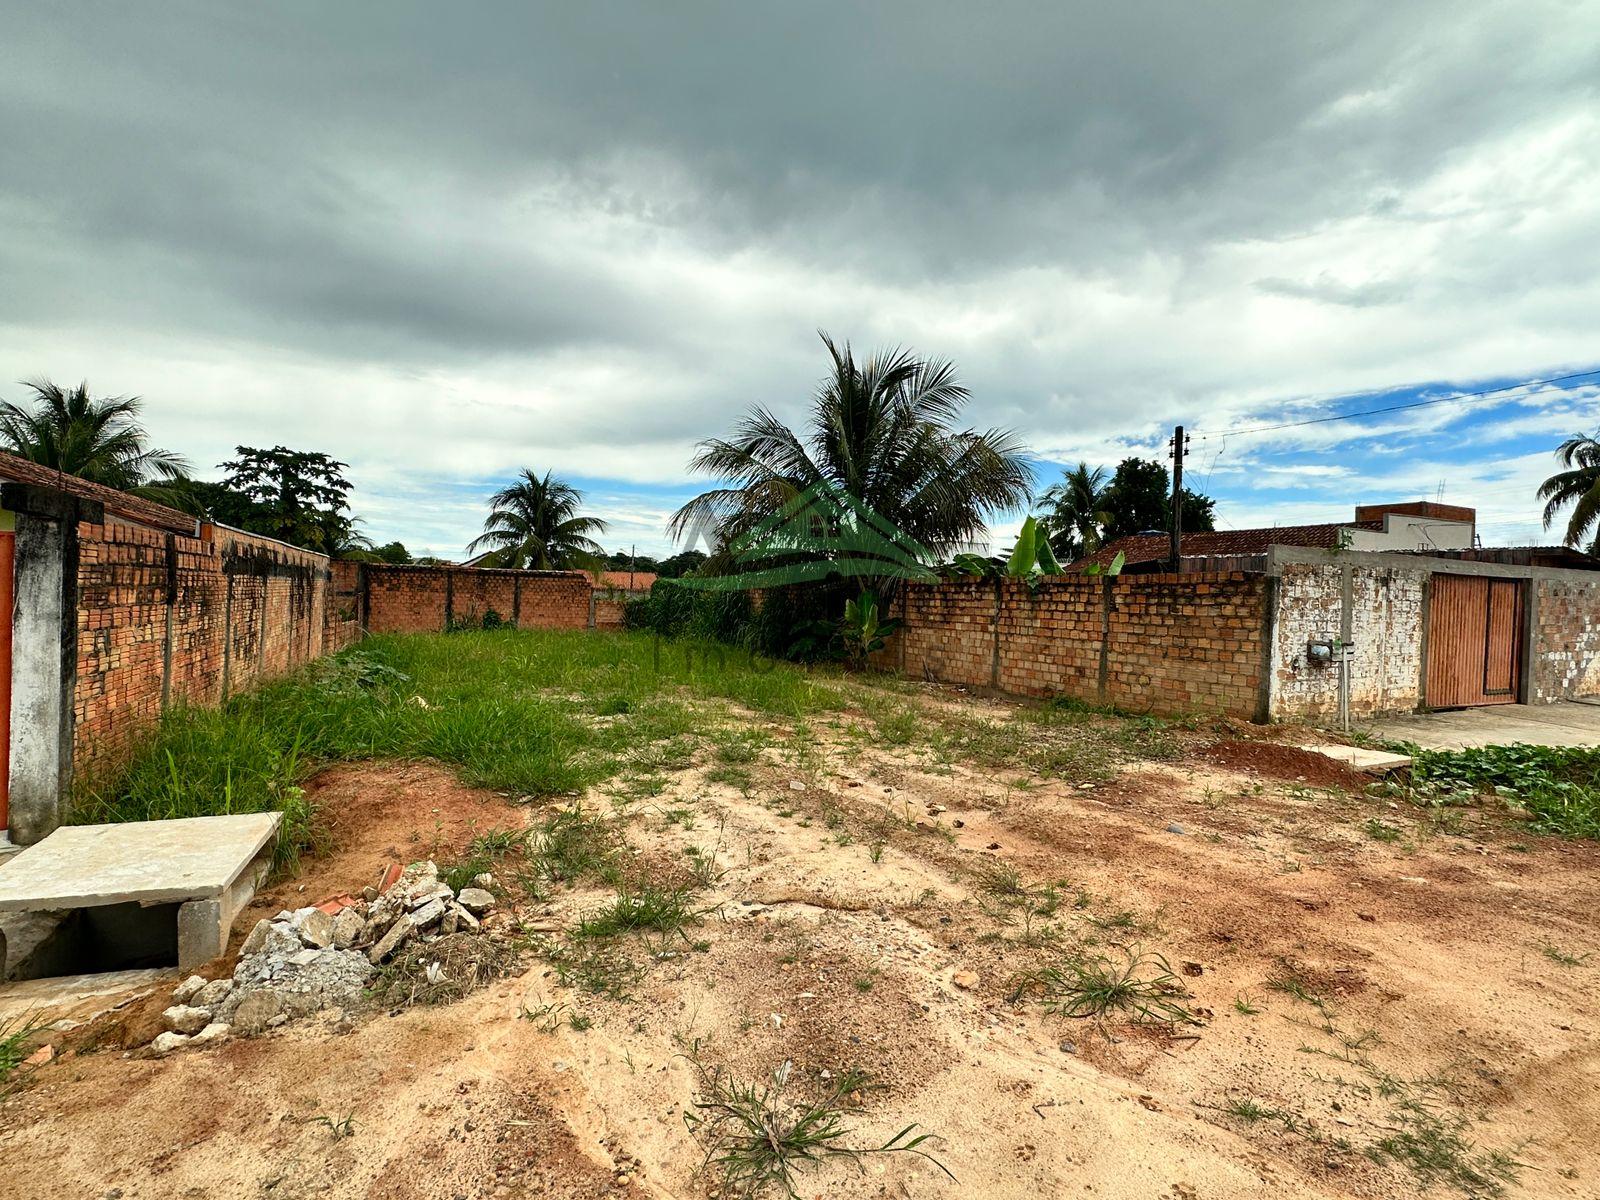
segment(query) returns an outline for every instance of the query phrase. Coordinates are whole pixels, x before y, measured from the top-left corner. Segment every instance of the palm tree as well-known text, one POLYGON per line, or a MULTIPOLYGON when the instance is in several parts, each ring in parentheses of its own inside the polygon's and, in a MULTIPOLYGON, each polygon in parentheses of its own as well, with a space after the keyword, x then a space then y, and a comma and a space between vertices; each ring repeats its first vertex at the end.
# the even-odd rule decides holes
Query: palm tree
POLYGON ((1064 471, 1061 481, 1047 489, 1039 499, 1039 507, 1045 510, 1042 523, 1056 552, 1065 560, 1075 559, 1099 550, 1105 527, 1112 521, 1112 514, 1106 510, 1107 492, 1107 473, 1102 467, 1091 468, 1081 460, 1077 467, 1064 471))
MULTIPOLYGON (((1574 506, 1569 518, 1564 540, 1567 545, 1577 547, 1600 518, 1600 442, 1595 437, 1579 434, 1565 440, 1555 453, 1564 469, 1546 480, 1538 489, 1537 498, 1545 503, 1542 522, 1548 529, 1562 508, 1570 503, 1574 506)), ((1600 552, 1600 529, 1588 544, 1590 553, 1600 552)))
POLYGON ((490 565, 512 568, 559 569, 586 567, 604 551, 589 535, 604 532, 607 524, 599 518, 577 515, 583 496, 578 490, 548 473, 541 479, 525 468, 517 481, 490 497, 491 512, 485 522, 485 532, 469 544, 468 551, 491 547, 490 565))
POLYGON ((184 477, 189 464, 179 455, 149 446, 147 436, 138 419, 143 403, 137 396, 92 398, 85 382, 68 391, 47 380, 24 383, 35 395, 30 409, 8 402, 0 403, 0 442, 10 451, 29 460, 113 488, 129 491, 184 477))
POLYGON ((690 471, 724 481, 725 485, 701 494, 679 509, 668 526, 674 536, 708 532, 713 546, 726 545, 770 518, 780 518, 792 501, 814 487, 842 494, 937 556, 944 556, 983 531, 987 516, 1024 506, 1030 496, 1031 473, 1013 433, 1002 430, 977 431, 952 427, 969 396, 948 361, 920 359, 900 348, 878 352, 858 363, 847 343, 842 348, 822 333, 832 366, 814 394, 804 435, 795 433, 768 409, 757 405, 736 424, 730 438, 703 441, 689 464, 690 471))

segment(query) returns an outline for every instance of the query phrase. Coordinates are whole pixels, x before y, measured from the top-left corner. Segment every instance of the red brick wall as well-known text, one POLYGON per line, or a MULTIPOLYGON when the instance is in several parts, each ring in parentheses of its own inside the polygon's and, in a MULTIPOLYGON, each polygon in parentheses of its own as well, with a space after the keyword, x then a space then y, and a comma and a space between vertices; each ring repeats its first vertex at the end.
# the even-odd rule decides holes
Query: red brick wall
POLYGON ((328 560, 323 556, 220 527, 205 526, 197 538, 108 518, 104 524, 79 524, 78 639, 74 707, 74 761, 80 771, 119 762, 168 704, 213 705, 260 679, 277 675, 330 650, 326 614, 328 560))
POLYGON ((391 565, 371 563, 364 565, 367 632, 441 632, 450 624, 479 625, 490 611, 498 615, 502 623, 523 628, 587 628, 590 623, 591 580, 582 573, 391 565))
POLYGON ((1263 658, 1267 587, 1264 576, 1239 573, 1208 573, 1177 576, 1064 577, 1041 583, 1032 592, 1020 581, 972 581, 908 586, 898 609, 906 623, 878 660, 911 676, 1034 696, 1068 696, 1145 712, 1208 711, 1249 719, 1257 715, 1263 658))
POLYGON ((629 591, 625 589, 608 589, 594 591, 594 628, 616 630, 623 628, 625 607, 630 600, 649 597, 649 589, 629 591))

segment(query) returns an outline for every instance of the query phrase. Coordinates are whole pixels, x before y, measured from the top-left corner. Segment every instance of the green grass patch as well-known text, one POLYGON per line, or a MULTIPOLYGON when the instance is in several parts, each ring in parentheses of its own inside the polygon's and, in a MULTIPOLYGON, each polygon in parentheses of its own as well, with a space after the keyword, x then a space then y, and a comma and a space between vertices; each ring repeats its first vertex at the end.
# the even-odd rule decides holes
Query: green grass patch
POLYGON ((837 675, 769 661, 714 645, 656 641, 643 633, 599 637, 589 631, 520 631, 503 629, 373 638, 234 699, 219 709, 177 708, 166 713, 137 758, 115 777, 89 780, 79 787, 74 819, 80 822, 142 820, 279 810, 285 814, 280 866, 315 844, 315 815, 299 787, 312 772, 331 762, 389 758, 433 758, 456 767, 466 783, 526 797, 574 794, 625 769, 685 764, 706 721, 689 696, 728 700, 756 711, 788 718, 839 710, 846 702, 837 675), (574 703, 574 696, 600 697, 593 705, 574 703))

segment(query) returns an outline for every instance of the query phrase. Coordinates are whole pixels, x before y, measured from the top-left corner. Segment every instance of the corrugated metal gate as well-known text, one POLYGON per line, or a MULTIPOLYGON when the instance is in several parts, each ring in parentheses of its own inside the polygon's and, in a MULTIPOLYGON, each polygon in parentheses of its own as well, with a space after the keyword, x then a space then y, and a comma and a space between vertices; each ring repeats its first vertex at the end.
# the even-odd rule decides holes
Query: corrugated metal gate
POLYGON ((1522 580, 1434 573, 1431 579, 1427 649, 1426 704, 1432 708, 1454 708, 1518 702, 1520 689, 1524 585, 1522 580))

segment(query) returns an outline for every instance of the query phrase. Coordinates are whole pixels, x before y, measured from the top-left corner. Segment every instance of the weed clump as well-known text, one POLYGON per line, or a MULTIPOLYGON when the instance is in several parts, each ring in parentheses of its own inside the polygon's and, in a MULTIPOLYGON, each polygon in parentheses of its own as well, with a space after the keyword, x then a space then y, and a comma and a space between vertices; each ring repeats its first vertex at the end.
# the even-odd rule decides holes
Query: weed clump
POLYGON ((916 1124, 909 1125, 879 1145, 853 1146, 848 1141, 854 1131, 846 1124, 851 1097, 869 1088, 865 1074, 853 1070, 840 1073, 831 1091, 816 1101, 786 1101, 787 1062, 770 1084, 741 1081, 720 1068, 710 1071, 696 1060, 701 1085, 692 1112, 684 1114, 687 1127, 705 1146, 704 1168, 714 1168, 720 1175, 724 1193, 747 1200, 776 1191, 793 1200, 798 1200, 797 1177, 800 1172, 825 1161, 844 1159, 864 1170, 862 1160, 875 1155, 909 1153, 928 1161, 953 1180, 951 1172, 922 1147, 935 1135, 928 1133, 915 1134, 916 1124))
POLYGON ((1019 976, 1017 994, 1034 993, 1048 1011, 1076 1019, 1103 1017, 1114 1012, 1127 1012, 1135 1021, 1168 1024, 1200 1024, 1198 1017, 1180 1002, 1188 994, 1163 955, 1128 951, 1121 963, 1110 957, 1068 958, 1062 962, 1019 976))

